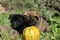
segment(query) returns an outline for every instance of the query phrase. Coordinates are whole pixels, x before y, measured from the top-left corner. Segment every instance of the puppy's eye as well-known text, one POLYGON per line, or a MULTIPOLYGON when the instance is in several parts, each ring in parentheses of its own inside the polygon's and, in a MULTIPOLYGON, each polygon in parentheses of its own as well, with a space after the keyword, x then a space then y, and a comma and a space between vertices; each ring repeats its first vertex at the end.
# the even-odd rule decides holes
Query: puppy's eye
POLYGON ((36 16, 33 16, 38 20, 40 19, 36 16))

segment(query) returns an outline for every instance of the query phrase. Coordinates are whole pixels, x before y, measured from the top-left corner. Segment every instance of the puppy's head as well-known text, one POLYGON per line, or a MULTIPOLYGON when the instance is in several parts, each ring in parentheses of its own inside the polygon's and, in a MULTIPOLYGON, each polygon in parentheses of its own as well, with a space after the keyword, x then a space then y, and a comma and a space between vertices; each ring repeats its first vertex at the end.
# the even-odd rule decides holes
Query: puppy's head
POLYGON ((38 12, 36 11, 26 11, 25 10, 24 15, 30 18, 28 18, 29 25, 36 25, 36 24, 39 20, 40 16, 38 12))
POLYGON ((18 14, 11 14, 9 17, 11 24, 12 28, 16 28, 20 26, 23 26, 25 21, 26 21, 26 16, 18 14))
POLYGON ((25 10, 24 15, 29 16, 31 16, 38 20, 39 20, 40 14, 36 11, 26 11, 25 10))

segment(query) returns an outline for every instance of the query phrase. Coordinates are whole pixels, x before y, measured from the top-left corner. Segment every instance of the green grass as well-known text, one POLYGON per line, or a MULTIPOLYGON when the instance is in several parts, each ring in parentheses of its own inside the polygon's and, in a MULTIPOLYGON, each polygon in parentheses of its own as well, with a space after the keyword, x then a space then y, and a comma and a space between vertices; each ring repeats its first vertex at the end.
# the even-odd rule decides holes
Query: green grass
MULTIPOLYGON (((40 40, 60 40, 60 28, 57 28, 57 24, 52 21, 51 22, 50 28, 51 28, 50 32, 47 32, 41 33, 40 40)), ((7 26, 10 26, 10 22, 9 19, 8 19, 10 14, 15 13, 15 12, 10 13, 11 12, 2 12, 4 13, 0 13, 0 24, 3 24, 7 26)), ((0 34, 2 34, 2 37, 0 37, 0 40, 22 40, 22 37, 14 38, 16 37, 11 37, 9 34, 9 32, 4 33, 4 36, 0 31, 0 34)), ((59 21, 56 20, 58 20, 60 20, 60 19, 59 19, 60 17, 58 18, 54 19, 51 18, 50 20, 53 20, 57 22, 58 23, 60 23, 59 21)), ((16 13, 20 13, 18 12, 16 12, 16 13)), ((22 13, 22 12, 21 11, 21 13, 22 13)))

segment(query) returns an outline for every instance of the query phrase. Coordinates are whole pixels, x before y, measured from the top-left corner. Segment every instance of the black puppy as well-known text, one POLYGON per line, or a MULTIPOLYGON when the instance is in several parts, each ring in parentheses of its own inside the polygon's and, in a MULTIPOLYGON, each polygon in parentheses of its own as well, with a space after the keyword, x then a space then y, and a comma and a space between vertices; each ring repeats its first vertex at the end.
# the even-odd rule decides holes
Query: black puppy
POLYGON ((12 29, 16 30, 21 34, 22 34, 24 27, 25 29, 28 25, 27 18, 27 16, 19 14, 11 14, 9 18, 11 23, 12 29))

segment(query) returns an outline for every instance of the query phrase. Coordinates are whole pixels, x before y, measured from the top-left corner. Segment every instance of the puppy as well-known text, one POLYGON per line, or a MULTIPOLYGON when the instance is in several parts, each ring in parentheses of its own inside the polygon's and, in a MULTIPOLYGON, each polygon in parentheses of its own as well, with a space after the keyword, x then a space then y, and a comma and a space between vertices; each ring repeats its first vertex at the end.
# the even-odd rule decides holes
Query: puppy
POLYGON ((27 17, 23 15, 17 14, 11 14, 9 17, 11 24, 12 29, 16 30, 20 33, 18 34, 22 34, 24 28, 28 26, 27 17))
POLYGON ((33 25, 32 23, 36 23, 34 25, 37 26, 38 28, 41 32, 48 31, 50 30, 49 25, 46 20, 44 20, 40 14, 36 11, 27 11, 23 13, 25 14, 23 15, 30 17, 28 21, 29 23, 29 24, 33 25), (31 21, 32 20, 34 21, 31 21))

